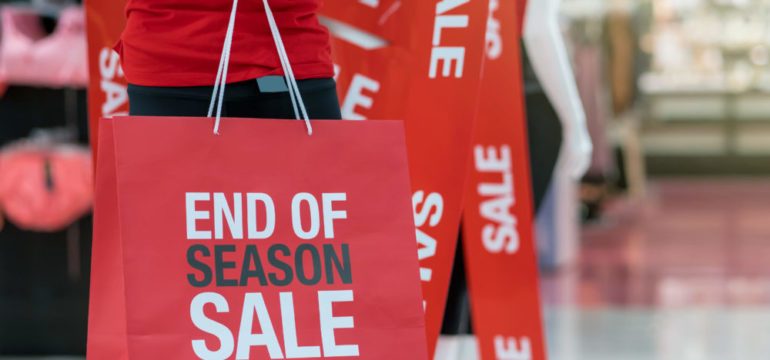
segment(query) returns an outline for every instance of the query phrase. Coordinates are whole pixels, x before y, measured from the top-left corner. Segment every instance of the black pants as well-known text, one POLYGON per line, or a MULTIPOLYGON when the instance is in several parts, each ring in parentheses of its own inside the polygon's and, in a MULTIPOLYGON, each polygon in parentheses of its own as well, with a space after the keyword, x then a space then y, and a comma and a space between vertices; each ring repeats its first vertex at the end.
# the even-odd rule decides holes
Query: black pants
MULTIPOLYGON (((152 87, 129 85, 128 90, 130 106, 130 114, 136 116, 184 116, 199 117, 207 115, 213 88, 209 86, 195 87, 152 87)), ((288 92, 261 92, 256 80, 227 84, 223 108, 223 116, 228 117, 278 119, 293 119, 295 116, 288 92)), ((340 108, 334 79, 311 79, 298 81, 299 88, 309 115, 311 119, 341 119, 340 108)))
POLYGON ((540 81, 530 61, 527 52, 527 46, 522 41, 522 65, 526 102, 531 169, 534 201, 537 214, 544 201, 552 180, 563 142, 562 127, 561 121, 552 104, 542 88, 540 81))
POLYGON ((531 172, 536 213, 541 208, 552 182, 555 170, 559 157, 563 141, 563 128, 560 119, 547 95, 541 91, 531 91, 526 94, 527 117, 528 123, 528 133, 530 141, 530 150, 531 172))

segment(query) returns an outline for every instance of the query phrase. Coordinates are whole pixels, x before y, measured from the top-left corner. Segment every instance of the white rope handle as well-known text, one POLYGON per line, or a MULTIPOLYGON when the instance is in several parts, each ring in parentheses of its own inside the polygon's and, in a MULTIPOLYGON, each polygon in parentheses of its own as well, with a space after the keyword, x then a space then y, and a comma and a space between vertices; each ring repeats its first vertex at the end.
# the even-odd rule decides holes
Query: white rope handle
POLYGON ((264 7, 278 53, 281 61, 285 76, 289 85, 290 95, 292 94, 292 88, 293 86, 293 91, 296 96, 296 102, 292 99, 293 105, 295 105, 295 115, 296 119, 300 120, 300 114, 297 113, 296 108, 296 103, 300 107, 302 118, 305 122, 308 129, 308 133, 312 135, 312 128, 297 81, 292 68, 290 60, 287 53, 278 27, 271 9, 268 3, 268 0, 263 0, 264 7))
MULTIPOLYGON (((265 11, 270 29, 284 74, 296 120, 304 120, 307 129, 308 135, 312 135, 313 131, 307 111, 295 76, 277 25, 273 14, 267 0, 263 0, 265 11)), ((238 4, 238 0, 233 0, 233 4, 216 78, 208 113, 208 118, 213 116, 216 103, 216 117, 214 129, 214 134, 219 134, 219 130, 221 122, 221 117, 230 59, 238 4)))
POLYGON ((229 65, 229 61, 232 45, 232 41, 238 4, 238 0, 234 0, 229 21, 220 61, 211 99, 207 117, 211 117, 213 114, 215 104, 217 104, 216 118, 214 132, 215 134, 219 134, 219 129, 221 120, 221 116, 224 99, 224 92, 226 85, 227 74, 229 65))

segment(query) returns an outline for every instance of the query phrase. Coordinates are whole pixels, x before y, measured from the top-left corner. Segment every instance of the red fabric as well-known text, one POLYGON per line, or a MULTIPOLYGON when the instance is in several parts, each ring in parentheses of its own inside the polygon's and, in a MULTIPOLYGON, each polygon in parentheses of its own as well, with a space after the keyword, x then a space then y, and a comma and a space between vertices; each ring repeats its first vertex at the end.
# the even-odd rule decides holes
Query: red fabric
POLYGON ((3 152, 0 156, 0 208, 10 220, 23 229, 38 231, 57 231, 64 228, 85 214, 90 209, 93 195, 92 169, 91 156, 87 150, 66 146, 45 147, 29 146, 22 146, 3 152))
MULTIPOLYGON (((210 86, 214 83, 233 0, 128 0, 126 9, 127 22, 122 38, 116 49, 121 53, 126 77, 129 83, 147 86, 210 86)), ((316 13, 321 5, 321 0, 271 0, 270 4, 273 11, 297 79, 333 77, 333 70, 328 32, 317 20, 316 13)), ((262 1, 258 0, 240 0, 228 80, 230 82, 244 81, 267 75, 282 74, 276 50, 268 25, 262 1)))

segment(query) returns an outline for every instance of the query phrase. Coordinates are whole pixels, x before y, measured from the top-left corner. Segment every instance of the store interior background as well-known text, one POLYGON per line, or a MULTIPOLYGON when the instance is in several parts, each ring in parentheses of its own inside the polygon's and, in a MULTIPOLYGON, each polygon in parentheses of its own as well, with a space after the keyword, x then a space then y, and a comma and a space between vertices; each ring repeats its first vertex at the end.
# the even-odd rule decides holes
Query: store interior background
MULTIPOLYGON (((573 194, 550 195, 549 206, 572 206, 577 231, 556 232, 547 218, 538 222, 543 308, 551 360, 654 360, 767 359, 770 354, 770 204, 770 0, 563 0, 561 21, 595 148, 591 169, 573 194)), ((0 358, 81 357, 85 348, 92 217, 87 213, 59 231, 28 231, 9 219, 3 220, 0 232, 0 358)), ((82 85, 52 86, 8 83, 0 97, 0 145, 7 154, 18 141, 35 137, 37 146, 50 147, 52 143, 87 144, 86 92, 82 85)), ((470 360, 473 347, 466 337, 445 337, 441 358, 470 360)), ((46 32, 54 31, 59 10, 30 0, 12 4, 36 9, 46 32)), ((462 315, 455 329, 447 329, 447 334, 463 333, 462 315)), ((71 182, 78 177, 66 172, 52 175, 71 182)), ((0 0, 0 9, 12 2, 0 0)), ((43 181, 33 176, 24 181, 43 181)))

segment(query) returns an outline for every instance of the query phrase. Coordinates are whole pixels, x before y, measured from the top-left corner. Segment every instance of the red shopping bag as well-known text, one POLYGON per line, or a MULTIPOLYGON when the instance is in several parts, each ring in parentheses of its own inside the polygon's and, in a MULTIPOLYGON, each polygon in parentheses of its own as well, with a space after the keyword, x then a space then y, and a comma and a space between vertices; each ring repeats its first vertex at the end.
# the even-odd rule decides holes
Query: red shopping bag
POLYGON ((309 137, 296 121, 233 119, 223 121, 221 136, 211 135, 211 119, 133 117, 102 121, 97 173, 91 309, 88 359, 258 359, 346 357, 366 359, 427 359, 427 354, 414 229, 411 210, 405 143, 401 122, 314 122, 315 134, 309 137))
POLYGON ((414 225, 403 126, 398 122, 316 122, 314 134, 268 2, 263 1, 297 117, 305 123, 285 120, 220 119, 238 3, 234 1, 208 118, 125 117, 101 120, 96 177, 95 215, 88 353, 89 360, 140 359, 306 359, 329 358, 390 359, 428 359, 414 225), (210 121, 216 107, 216 121, 210 121))

